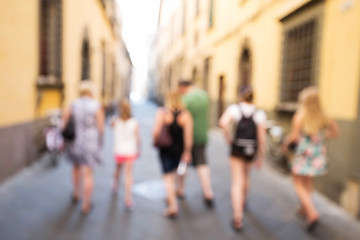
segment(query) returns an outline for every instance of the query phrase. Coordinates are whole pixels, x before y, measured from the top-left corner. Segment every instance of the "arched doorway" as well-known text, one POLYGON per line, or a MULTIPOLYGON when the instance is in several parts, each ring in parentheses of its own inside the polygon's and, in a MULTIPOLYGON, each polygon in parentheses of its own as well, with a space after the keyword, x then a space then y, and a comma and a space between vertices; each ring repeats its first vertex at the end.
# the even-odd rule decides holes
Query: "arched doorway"
POLYGON ((81 57, 81 80, 89 80, 90 78, 90 45, 89 41, 88 32, 89 31, 85 30, 84 37, 82 42, 81 57))
POLYGON ((225 88, 226 86, 225 77, 224 75, 220 75, 219 78, 218 85, 219 83, 218 88, 219 92, 218 93, 218 118, 219 120, 224 111, 225 107, 225 88))
POLYGON ((197 71, 196 67, 193 67, 192 74, 192 82, 195 86, 196 85, 198 80, 197 71))
POLYGON ((251 86, 252 82, 252 57, 249 45, 246 40, 246 42, 242 48, 239 61, 238 74, 238 87, 237 92, 239 92, 243 87, 247 86, 251 86))

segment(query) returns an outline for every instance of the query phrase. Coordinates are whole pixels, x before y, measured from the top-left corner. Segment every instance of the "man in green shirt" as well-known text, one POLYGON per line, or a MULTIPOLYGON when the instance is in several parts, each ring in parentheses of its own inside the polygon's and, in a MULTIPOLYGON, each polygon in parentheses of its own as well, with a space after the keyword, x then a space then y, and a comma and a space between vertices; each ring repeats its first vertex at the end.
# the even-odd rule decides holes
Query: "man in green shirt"
MULTIPOLYGON (((211 186, 210 175, 210 170, 207 164, 205 153, 205 149, 208 138, 207 133, 208 128, 209 124, 208 121, 209 99, 208 94, 204 91, 193 86, 191 82, 187 80, 179 80, 179 91, 183 94, 182 99, 187 108, 191 114, 193 118, 194 125, 194 129, 193 133, 194 135, 192 153, 192 164, 196 169, 198 177, 200 181, 203 193, 204 198, 204 202, 208 208, 213 208, 213 191, 211 186)), ((178 193, 181 197, 184 191, 184 179, 181 179, 178 193)))

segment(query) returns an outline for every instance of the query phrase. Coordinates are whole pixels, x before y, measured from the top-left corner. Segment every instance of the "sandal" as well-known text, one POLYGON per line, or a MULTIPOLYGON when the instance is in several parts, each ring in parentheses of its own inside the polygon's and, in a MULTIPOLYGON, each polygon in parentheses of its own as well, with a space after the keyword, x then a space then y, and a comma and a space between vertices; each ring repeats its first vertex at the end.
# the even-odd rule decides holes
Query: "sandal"
POLYGON ((178 212, 176 211, 173 212, 168 210, 165 210, 163 214, 164 217, 171 219, 176 219, 178 216, 178 212))
POLYGON ((94 206, 94 204, 92 203, 90 203, 87 210, 83 210, 85 209, 83 207, 82 210, 81 209, 83 215, 87 215, 88 214, 93 210, 94 206))
POLYGON ((239 232, 243 229, 243 224, 241 220, 237 219, 233 219, 231 222, 231 227, 232 227, 234 231, 239 232))
POLYGON ((203 201, 204 201, 205 206, 210 209, 214 208, 214 202, 213 198, 208 198, 204 197, 203 201))
POLYGON ((182 193, 177 192, 176 195, 178 199, 183 200, 185 199, 185 195, 182 193))
POLYGON ((71 194, 71 202, 74 206, 75 205, 79 202, 79 197, 78 197, 73 194, 71 194))
POLYGON ((311 233, 311 232, 316 231, 314 230, 318 227, 319 223, 319 219, 316 219, 312 221, 308 224, 306 230, 307 228, 307 231, 311 233))
POLYGON ((132 211, 134 207, 133 208, 133 203, 131 202, 126 202, 125 205, 126 210, 128 211, 132 211))

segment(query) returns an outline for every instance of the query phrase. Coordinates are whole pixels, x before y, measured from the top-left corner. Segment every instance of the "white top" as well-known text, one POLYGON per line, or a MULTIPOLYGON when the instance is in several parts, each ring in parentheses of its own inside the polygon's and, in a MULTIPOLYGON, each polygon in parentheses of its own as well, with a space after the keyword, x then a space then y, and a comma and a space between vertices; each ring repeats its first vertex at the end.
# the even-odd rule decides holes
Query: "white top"
POLYGON ((254 122, 258 125, 263 124, 267 123, 266 122, 267 117, 265 112, 264 111, 260 109, 256 109, 255 105, 242 102, 238 104, 236 104, 230 105, 226 110, 223 116, 227 119, 230 117, 236 122, 241 120, 243 113, 246 117, 250 117, 253 113, 253 118, 254 122), (255 115, 254 114, 255 109, 256 111, 255 115), (240 110, 241 107, 241 112, 240 110))
POLYGON ((138 123, 136 119, 132 118, 129 119, 125 121, 117 117, 114 121, 114 154, 116 155, 127 156, 131 156, 137 154, 136 128, 138 127, 138 123))

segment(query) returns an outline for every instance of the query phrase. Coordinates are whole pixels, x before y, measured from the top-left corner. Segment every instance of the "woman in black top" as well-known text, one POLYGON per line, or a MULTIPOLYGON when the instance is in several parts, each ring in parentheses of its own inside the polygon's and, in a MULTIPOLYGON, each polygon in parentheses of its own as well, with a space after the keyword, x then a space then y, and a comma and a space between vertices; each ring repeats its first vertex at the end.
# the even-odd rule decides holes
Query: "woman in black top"
POLYGON ((165 185, 168 206, 164 213, 164 216, 172 218, 176 217, 178 213, 178 207, 176 195, 175 172, 181 160, 189 164, 191 160, 191 153, 193 129, 193 121, 189 112, 187 111, 182 103, 180 95, 178 92, 169 92, 165 100, 165 107, 158 109, 153 133, 154 140, 158 137, 163 126, 164 125, 168 125, 172 140, 172 144, 168 147, 159 149, 159 153, 163 172, 163 177, 165 185))

